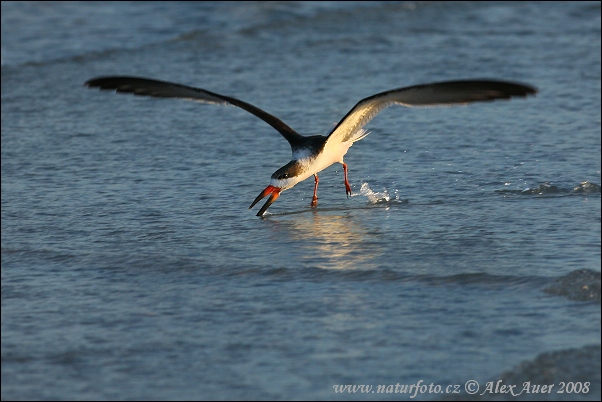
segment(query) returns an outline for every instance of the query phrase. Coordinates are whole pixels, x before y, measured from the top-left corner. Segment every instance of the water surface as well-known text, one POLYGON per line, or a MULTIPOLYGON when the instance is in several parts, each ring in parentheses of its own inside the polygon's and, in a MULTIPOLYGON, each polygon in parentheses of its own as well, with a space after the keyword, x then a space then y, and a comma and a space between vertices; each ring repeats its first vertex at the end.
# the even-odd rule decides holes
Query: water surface
MULTIPOLYGON (((596 2, 544 3, 254 3, 2 3, 2 399, 410 399, 410 395, 335 393, 332 386, 340 384, 462 384, 472 379, 483 385, 510 371, 529 381, 517 365, 527 361, 544 371, 556 368, 554 381, 591 382, 590 393, 547 396, 600 400, 600 4, 596 2), (318 208, 310 208, 313 179, 283 193, 263 220, 247 208, 275 170, 290 160, 289 145, 269 126, 240 109, 173 100, 137 98, 86 89, 82 83, 95 76, 116 74, 145 76, 197 86, 250 102, 279 117, 304 135, 325 134, 361 98, 393 88, 448 79, 495 78, 530 83, 541 90, 536 97, 453 108, 415 109, 389 108, 366 126, 372 132, 346 155, 353 195, 346 198, 340 164, 321 172, 318 208)), ((416 398, 437 399, 445 395, 426 393, 416 398)))

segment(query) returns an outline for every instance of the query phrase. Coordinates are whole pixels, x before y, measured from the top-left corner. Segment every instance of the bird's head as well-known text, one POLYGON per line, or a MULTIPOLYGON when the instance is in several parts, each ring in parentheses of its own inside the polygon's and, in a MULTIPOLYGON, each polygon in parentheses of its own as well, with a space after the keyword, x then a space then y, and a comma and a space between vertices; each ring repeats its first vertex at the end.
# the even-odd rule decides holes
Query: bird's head
POLYGON ((272 174, 270 184, 258 195, 249 208, 249 209, 266 196, 270 195, 270 197, 258 212, 257 216, 262 216, 269 207, 279 196, 281 192, 291 188, 304 179, 303 174, 305 170, 303 164, 297 160, 293 160, 272 174))

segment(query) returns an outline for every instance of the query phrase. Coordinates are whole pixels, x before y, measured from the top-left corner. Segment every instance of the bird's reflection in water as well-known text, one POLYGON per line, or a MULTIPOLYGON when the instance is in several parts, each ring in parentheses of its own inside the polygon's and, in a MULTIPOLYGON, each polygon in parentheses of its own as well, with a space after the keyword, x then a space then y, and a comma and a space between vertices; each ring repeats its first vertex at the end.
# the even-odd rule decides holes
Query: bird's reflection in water
POLYGON ((286 229, 288 237, 299 247, 298 251, 301 252, 301 260, 304 265, 326 269, 352 270, 359 269, 375 269, 378 264, 378 257, 383 253, 378 241, 378 233, 371 232, 367 229, 356 223, 352 217, 339 211, 333 212, 312 210, 310 218, 306 213, 289 215, 287 219, 269 219, 278 222, 278 230, 286 229))

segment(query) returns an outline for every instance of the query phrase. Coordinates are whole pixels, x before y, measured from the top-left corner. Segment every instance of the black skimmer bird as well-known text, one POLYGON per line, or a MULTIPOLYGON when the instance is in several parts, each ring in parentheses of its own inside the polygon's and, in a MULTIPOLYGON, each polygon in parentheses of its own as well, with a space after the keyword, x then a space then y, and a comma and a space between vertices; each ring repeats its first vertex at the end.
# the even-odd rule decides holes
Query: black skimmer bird
POLYGON ((249 209, 262 199, 269 195, 267 202, 260 209, 256 216, 262 216, 268 208, 279 196, 281 192, 291 188, 302 181, 314 175, 315 183, 311 206, 316 207, 317 201, 318 173, 336 162, 343 164, 344 180, 347 197, 352 193, 347 174, 348 168, 342 159, 353 143, 365 137, 369 133, 362 128, 382 110, 393 105, 409 107, 421 107, 463 105, 474 102, 523 97, 537 93, 537 89, 524 84, 493 80, 464 80, 440 82, 393 89, 370 96, 359 101, 338 123, 328 135, 302 136, 278 118, 250 104, 232 97, 222 95, 202 89, 169 82, 137 77, 117 76, 93 78, 85 83, 89 87, 97 87, 103 90, 113 90, 122 93, 162 98, 179 98, 206 103, 237 106, 260 118, 279 132, 289 143, 292 149, 292 160, 272 174, 270 183, 254 200, 249 209))

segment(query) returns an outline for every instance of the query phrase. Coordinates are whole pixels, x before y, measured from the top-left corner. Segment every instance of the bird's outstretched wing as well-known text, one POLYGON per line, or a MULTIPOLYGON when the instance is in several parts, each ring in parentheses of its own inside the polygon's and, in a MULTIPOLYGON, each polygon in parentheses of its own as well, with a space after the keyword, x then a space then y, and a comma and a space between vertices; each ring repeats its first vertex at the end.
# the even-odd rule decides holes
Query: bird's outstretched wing
POLYGON ((462 105, 480 101, 489 101, 497 99, 509 99, 516 96, 523 97, 537 93, 537 89, 523 84, 491 80, 464 80, 460 81, 451 81, 420 85, 395 89, 376 94, 359 101, 335 127, 329 134, 328 142, 335 141, 342 142, 360 139, 366 135, 355 135, 364 126, 379 113, 386 108, 393 105, 399 105, 407 107, 422 107, 462 105))
POLYGON ((237 99, 215 93, 202 89, 169 82, 162 81, 144 78, 123 76, 111 76, 109 77, 98 77, 87 81, 84 85, 91 87, 97 87, 103 90, 114 90, 121 93, 131 93, 136 95, 165 98, 179 98, 213 104, 230 105, 239 107, 251 113, 266 122, 280 133, 290 144, 297 143, 302 136, 276 117, 252 105, 237 99))

